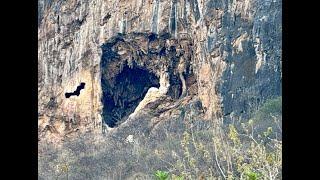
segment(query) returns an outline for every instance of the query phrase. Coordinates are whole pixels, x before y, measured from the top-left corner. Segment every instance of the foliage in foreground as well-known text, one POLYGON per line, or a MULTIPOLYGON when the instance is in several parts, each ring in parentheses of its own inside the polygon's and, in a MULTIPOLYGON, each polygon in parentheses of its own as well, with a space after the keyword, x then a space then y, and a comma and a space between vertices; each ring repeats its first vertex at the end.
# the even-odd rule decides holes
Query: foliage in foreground
MULTIPOLYGON (((92 135, 80 136, 73 141, 65 142, 61 149, 52 148, 50 144, 38 146, 42 152, 39 158, 39 179, 136 179, 145 179, 185 180, 202 179, 241 179, 246 180, 281 179, 282 145, 281 136, 275 136, 280 132, 276 129, 281 121, 281 116, 277 116, 278 110, 268 111, 267 107, 263 117, 263 125, 257 116, 246 122, 238 124, 231 124, 226 127, 221 124, 219 120, 209 123, 202 119, 191 109, 186 106, 181 108, 181 112, 178 118, 174 117, 161 125, 153 134, 144 135, 131 133, 134 141, 130 142, 117 138, 106 137, 98 142, 92 140, 98 136, 92 135)), ((131 130, 140 132, 148 127, 141 125, 150 120, 141 118, 135 122, 135 126, 130 126, 131 130)), ((123 137, 129 136, 127 130, 123 137)))
POLYGON ((168 179, 169 173, 165 171, 163 171, 157 170, 155 174, 156 179, 159 180, 164 180, 168 179))
POLYGON ((267 179, 281 179, 282 148, 282 144, 280 140, 268 138, 272 132, 272 128, 267 128, 267 131, 262 133, 263 135, 256 139, 254 138, 249 129, 252 123, 251 121, 243 125, 247 134, 239 134, 234 125, 230 125, 226 139, 223 141, 217 136, 213 136, 212 141, 206 145, 196 139, 192 133, 185 132, 181 143, 181 147, 183 150, 183 156, 177 158, 176 164, 171 167, 170 172, 174 172, 171 175, 171 179, 175 179, 177 173, 181 179, 198 179, 205 178, 214 179, 219 177, 223 177, 223 179, 244 179, 248 180, 267 179), (216 168, 217 172, 213 172, 216 168))
MULTIPOLYGON (((224 129, 217 123, 212 131, 207 132, 207 136, 212 138, 209 142, 195 136, 200 133, 191 129, 184 132, 181 142, 182 156, 178 156, 175 164, 171 167, 170 172, 177 174, 186 179, 198 179, 205 178, 214 179, 219 178, 228 179, 244 179, 248 180, 267 179, 273 180, 282 178, 281 172, 282 164, 282 149, 281 130, 281 110, 282 106, 280 97, 266 101, 252 119, 243 123, 239 126, 232 124, 229 125, 228 129, 224 129), (273 130, 278 127, 277 131, 273 130)), ((172 180, 176 176, 172 173, 172 180)))

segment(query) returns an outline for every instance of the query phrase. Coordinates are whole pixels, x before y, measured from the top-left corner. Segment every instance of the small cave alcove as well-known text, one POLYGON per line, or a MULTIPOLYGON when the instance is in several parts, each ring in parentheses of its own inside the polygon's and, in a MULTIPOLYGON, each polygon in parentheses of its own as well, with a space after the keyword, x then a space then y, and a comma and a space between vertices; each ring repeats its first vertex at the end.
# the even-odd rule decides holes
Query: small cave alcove
POLYGON ((181 97, 182 91, 182 85, 181 81, 177 75, 171 75, 169 79, 170 83, 170 87, 169 87, 167 95, 168 95, 172 98, 175 99, 179 99, 180 95, 181 97))
POLYGON ((76 90, 72 92, 66 92, 65 95, 66 98, 70 98, 72 96, 79 96, 80 95, 80 91, 85 88, 85 83, 83 82, 81 82, 79 86, 77 86, 76 90))
POLYGON ((155 87, 159 88, 159 78, 152 73, 147 70, 134 66, 132 68, 126 65, 119 74, 116 75, 114 81, 111 86, 109 81, 102 77, 101 81, 103 94, 102 100, 103 104, 103 120, 108 126, 112 128, 117 126, 131 114, 135 109, 144 97, 150 87, 155 87))

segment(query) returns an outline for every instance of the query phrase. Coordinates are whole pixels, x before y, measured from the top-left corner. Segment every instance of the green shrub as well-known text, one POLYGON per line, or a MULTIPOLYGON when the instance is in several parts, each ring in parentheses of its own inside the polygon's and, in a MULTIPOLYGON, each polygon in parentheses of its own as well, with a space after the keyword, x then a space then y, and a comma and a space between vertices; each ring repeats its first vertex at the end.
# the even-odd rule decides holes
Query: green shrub
POLYGON ((167 180, 169 175, 169 173, 165 171, 163 171, 157 170, 155 174, 157 180, 167 180))
POLYGON ((257 173, 250 171, 249 171, 245 173, 246 177, 247 180, 258 180, 259 175, 257 173))
POLYGON ((259 133, 267 131, 271 134, 268 134, 273 137, 277 137, 275 135, 276 133, 278 137, 281 136, 282 126, 282 97, 280 96, 272 99, 268 99, 254 114, 253 118, 252 118, 255 131, 255 133, 259 133), (272 128, 272 132, 270 132, 270 128, 272 128))
POLYGON ((260 107, 256 113, 255 112, 254 118, 256 121, 267 120, 271 119, 272 117, 270 116, 281 116, 282 114, 282 96, 277 97, 272 99, 269 99, 260 107))

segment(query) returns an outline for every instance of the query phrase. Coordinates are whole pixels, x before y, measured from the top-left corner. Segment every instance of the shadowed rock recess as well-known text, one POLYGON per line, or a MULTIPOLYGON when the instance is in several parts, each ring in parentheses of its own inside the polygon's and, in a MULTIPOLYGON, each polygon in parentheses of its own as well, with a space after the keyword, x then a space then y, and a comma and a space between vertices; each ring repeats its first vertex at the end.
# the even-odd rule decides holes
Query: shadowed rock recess
POLYGON ((126 65, 123 69, 115 78, 115 84, 111 85, 107 80, 103 78, 101 83, 103 92, 103 115, 104 121, 109 127, 113 127, 117 125, 117 122, 121 121, 122 118, 126 117, 134 111, 134 110, 145 95, 150 87, 159 87, 159 80, 154 74, 150 73, 146 70, 135 67, 130 68, 130 67, 126 65))
POLYGON ((130 33, 128 34, 119 34, 108 41, 102 46, 101 71, 101 82, 103 94, 102 100, 103 108, 103 121, 110 127, 114 127, 120 122, 126 119, 135 109, 146 94, 150 87, 160 88, 164 94, 170 95, 174 100, 186 95, 186 90, 185 77, 189 77, 190 72, 189 65, 192 55, 192 47, 188 38, 178 39, 173 39, 169 33, 163 33, 159 35, 152 33, 130 33), (160 87, 160 77, 162 79, 162 83, 160 87))

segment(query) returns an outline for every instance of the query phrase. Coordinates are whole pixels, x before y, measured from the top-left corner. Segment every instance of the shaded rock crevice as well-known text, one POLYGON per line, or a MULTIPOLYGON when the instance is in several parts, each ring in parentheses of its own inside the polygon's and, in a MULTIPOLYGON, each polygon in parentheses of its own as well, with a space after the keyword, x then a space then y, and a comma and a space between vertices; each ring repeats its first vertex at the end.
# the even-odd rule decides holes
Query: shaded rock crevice
POLYGON ((102 47, 102 54, 100 66, 101 68, 101 83, 103 94, 102 102, 103 106, 103 118, 105 123, 110 127, 114 127, 125 120, 131 113, 136 112, 144 107, 144 106, 162 96, 168 96, 175 100, 186 96, 187 92, 186 82, 185 78, 192 74, 189 67, 192 55, 190 39, 173 39, 170 34, 164 33, 159 35, 154 33, 130 33, 128 34, 119 34, 106 42, 102 47))
POLYGON ((139 68, 130 68, 126 65, 121 72, 116 77, 115 84, 113 88, 103 88, 104 92, 103 93, 103 115, 104 121, 109 127, 113 127, 117 126, 122 119, 132 113, 136 107, 143 98, 147 92, 150 87, 159 87, 159 79, 154 74, 150 73, 146 70, 139 68))

